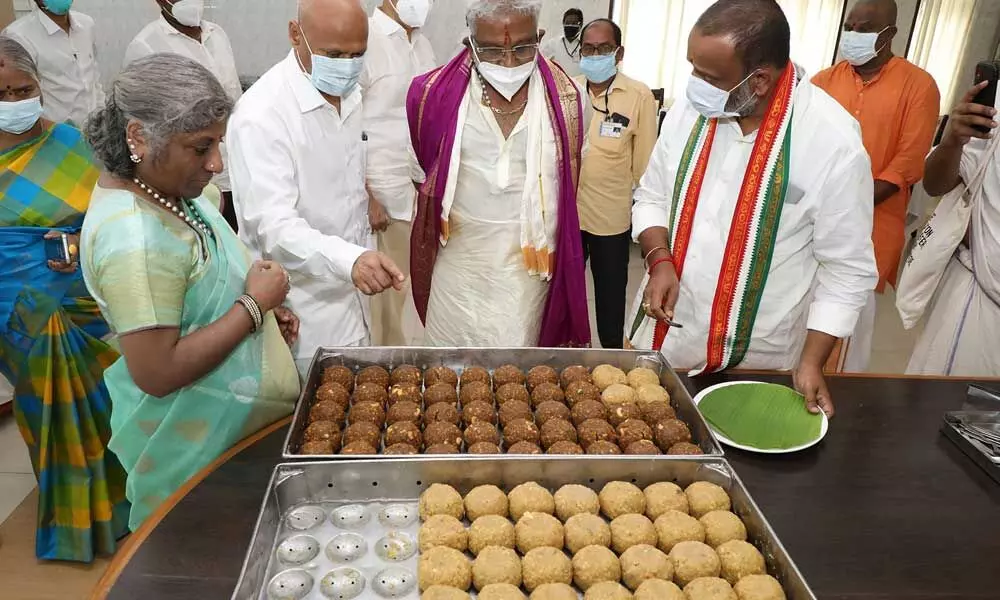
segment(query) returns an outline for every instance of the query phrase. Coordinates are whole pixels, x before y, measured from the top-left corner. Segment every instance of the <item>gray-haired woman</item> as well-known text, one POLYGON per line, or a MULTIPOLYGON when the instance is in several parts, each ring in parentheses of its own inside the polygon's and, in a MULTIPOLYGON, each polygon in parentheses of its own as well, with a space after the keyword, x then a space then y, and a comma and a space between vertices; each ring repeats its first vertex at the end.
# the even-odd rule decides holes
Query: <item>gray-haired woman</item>
POLYGON ((219 148, 233 104, 214 76, 202 66, 178 55, 158 54, 131 63, 113 83, 104 108, 94 113, 84 130, 104 168, 83 226, 81 243, 82 265, 87 285, 120 343, 123 357, 104 372, 114 407, 110 445, 128 472, 126 491, 132 505, 129 524, 133 529, 187 479, 243 437, 290 412, 299 390, 298 376, 287 345, 297 337, 298 319, 281 305, 288 291, 288 276, 280 265, 267 261, 255 263, 204 192, 212 176, 223 169, 219 148))

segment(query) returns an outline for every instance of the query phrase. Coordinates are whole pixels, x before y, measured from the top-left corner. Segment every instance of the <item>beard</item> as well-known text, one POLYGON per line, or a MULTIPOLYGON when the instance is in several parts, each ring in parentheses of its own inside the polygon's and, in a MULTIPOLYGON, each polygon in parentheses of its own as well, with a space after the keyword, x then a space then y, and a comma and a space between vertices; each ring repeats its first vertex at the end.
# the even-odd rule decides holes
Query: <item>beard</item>
POLYGON ((741 117, 746 117, 752 114, 756 109, 759 102, 759 97, 744 83, 730 93, 730 97, 726 105, 727 112, 735 112, 741 117))

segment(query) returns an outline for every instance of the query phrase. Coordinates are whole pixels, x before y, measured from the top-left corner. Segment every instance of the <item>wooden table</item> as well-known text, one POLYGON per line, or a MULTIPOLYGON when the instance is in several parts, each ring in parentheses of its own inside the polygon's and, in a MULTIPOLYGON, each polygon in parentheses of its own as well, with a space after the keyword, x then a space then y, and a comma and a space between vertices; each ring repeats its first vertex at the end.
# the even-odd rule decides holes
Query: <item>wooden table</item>
MULTIPOLYGON (((819 598, 879 600, 967 600, 1000 598, 1000 487, 938 432, 944 412, 962 407, 967 382, 952 380, 835 377, 828 380, 839 411, 824 442, 808 451, 786 456, 763 456, 727 449, 727 456, 819 598)), ((94 593, 116 600, 228 599, 232 594, 273 466, 279 461, 287 420, 241 444, 182 490, 129 541, 94 593)), ((689 379, 692 391, 736 377, 788 383, 788 378, 764 374, 689 379)))

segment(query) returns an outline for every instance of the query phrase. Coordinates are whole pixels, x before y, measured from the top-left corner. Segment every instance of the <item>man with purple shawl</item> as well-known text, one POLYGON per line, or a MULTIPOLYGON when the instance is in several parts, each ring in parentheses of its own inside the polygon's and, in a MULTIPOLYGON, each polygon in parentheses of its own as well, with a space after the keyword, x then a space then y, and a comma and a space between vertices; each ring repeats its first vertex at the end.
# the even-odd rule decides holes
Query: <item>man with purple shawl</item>
POLYGON ((425 329, 428 346, 585 346, 591 343, 576 195, 583 140, 584 106, 579 88, 561 69, 538 53, 540 0, 469 0, 467 20, 471 31, 464 50, 448 64, 414 80, 407 96, 408 119, 416 157, 427 176, 420 188, 411 241, 411 274, 415 303, 425 329))

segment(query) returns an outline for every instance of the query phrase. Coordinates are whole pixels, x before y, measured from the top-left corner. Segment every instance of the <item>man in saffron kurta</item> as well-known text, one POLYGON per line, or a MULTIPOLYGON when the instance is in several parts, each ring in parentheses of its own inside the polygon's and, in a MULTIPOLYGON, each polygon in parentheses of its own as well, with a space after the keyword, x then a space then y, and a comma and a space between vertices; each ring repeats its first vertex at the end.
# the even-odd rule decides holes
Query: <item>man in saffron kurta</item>
MULTIPOLYGON (((925 158, 932 144, 940 109, 940 94, 931 75, 904 59, 892 54, 891 43, 896 31, 896 8, 893 0, 864 0, 853 7, 847 18, 841 40, 841 53, 846 60, 813 76, 813 83, 834 97, 860 124, 864 146, 870 157, 874 182, 874 224, 872 233, 879 277, 876 293, 883 294, 886 284, 894 285, 904 244, 904 229, 911 187, 922 178, 925 158)), ((854 334, 844 343, 831 361, 830 367, 838 371, 865 370, 874 321, 875 305, 872 298, 868 303, 854 334)))
POLYGON ((872 215, 870 166, 855 122, 832 98, 811 84, 789 59, 790 31, 779 6, 758 0, 722 0, 707 9, 691 32, 688 55, 694 67, 686 97, 674 103, 636 195, 632 230, 641 243, 650 275, 630 338, 633 346, 658 348, 674 367, 709 373, 735 368, 794 370, 793 381, 813 412, 834 413, 822 369, 837 339, 850 333, 877 278, 870 234, 872 215))
POLYGON ((420 188, 411 244, 411 275, 416 308, 425 325, 426 344, 444 346, 582 346, 590 343, 583 258, 576 207, 576 192, 583 136, 583 111, 579 87, 560 69, 538 54, 537 11, 501 0, 472 1, 469 47, 445 66, 415 79, 408 94, 407 109, 414 150, 428 180, 420 188))

